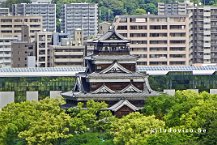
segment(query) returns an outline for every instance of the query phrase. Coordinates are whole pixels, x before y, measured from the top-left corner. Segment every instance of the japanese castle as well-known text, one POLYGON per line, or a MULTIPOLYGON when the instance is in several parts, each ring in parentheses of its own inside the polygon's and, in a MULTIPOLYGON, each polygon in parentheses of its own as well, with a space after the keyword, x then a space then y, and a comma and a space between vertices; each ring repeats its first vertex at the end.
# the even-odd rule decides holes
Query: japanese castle
POLYGON ((113 114, 119 117, 130 113, 138 110, 144 107, 144 102, 146 97, 160 95, 156 92, 150 88, 147 75, 143 73, 136 72, 136 63, 137 57, 130 55, 128 44, 130 42, 120 35, 116 33, 114 29, 111 29, 105 34, 99 38, 90 42, 94 47, 93 54, 85 58, 86 66, 86 71, 76 75, 77 79, 73 91, 62 93, 62 95, 66 100, 66 107, 72 107, 76 106, 79 101, 84 103, 91 99, 98 101, 102 101, 106 102, 109 106, 108 110, 112 110, 113 114))

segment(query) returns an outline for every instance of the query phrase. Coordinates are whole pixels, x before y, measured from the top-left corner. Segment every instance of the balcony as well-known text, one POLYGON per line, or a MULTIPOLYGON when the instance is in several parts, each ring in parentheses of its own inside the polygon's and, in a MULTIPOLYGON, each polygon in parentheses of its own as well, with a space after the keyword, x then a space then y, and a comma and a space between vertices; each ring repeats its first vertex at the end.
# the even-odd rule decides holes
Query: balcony
POLYGON ((83 56, 83 52, 54 52, 54 55, 59 55, 68 56, 71 55, 69 56, 79 55, 83 56))
POLYGON ((57 58, 53 61, 57 63, 60 62, 83 62, 83 59, 79 58, 74 59, 76 58, 57 58))

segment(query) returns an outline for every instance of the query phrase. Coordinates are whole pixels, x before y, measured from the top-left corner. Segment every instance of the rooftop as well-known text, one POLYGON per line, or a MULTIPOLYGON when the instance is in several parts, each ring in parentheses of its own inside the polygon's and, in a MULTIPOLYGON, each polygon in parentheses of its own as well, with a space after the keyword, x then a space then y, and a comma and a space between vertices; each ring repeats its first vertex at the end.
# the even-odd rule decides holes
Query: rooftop
POLYGON ((94 55, 86 57, 87 59, 98 60, 106 60, 110 61, 113 60, 111 61, 118 60, 137 60, 137 57, 130 55, 94 55))
POLYGON ((61 93, 61 95, 70 100, 77 100, 79 101, 92 99, 97 100, 105 100, 103 101, 110 100, 120 100, 120 98, 130 100, 142 100, 140 99, 144 100, 147 97, 152 96, 156 96, 160 94, 156 92, 146 93, 147 92, 138 93, 121 93, 107 94, 109 93, 103 94, 96 94, 88 93, 74 92, 74 93, 71 91, 67 92, 61 93))
MULTIPOLYGON (((75 76, 76 73, 85 71, 85 67, 48 67, 46 68, 0 68, 0 77, 31 77, 50 76, 75 76)), ((212 65, 214 66, 137 66, 138 73, 139 72, 145 72, 150 75, 165 75, 169 73, 170 72, 189 72, 193 74, 194 75, 211 75, 217 72, 217 65, 212 65)))
POLYGON ((173 18, 179 17, 177 18, 182 17, 188 17, 188 15, 177 15, 179 14, 175 15, 157 15, 149 14, 146 14, 142 15, 118 15, 114 18, 168 18, 168 17, 172 18, 175 17, 173 18))

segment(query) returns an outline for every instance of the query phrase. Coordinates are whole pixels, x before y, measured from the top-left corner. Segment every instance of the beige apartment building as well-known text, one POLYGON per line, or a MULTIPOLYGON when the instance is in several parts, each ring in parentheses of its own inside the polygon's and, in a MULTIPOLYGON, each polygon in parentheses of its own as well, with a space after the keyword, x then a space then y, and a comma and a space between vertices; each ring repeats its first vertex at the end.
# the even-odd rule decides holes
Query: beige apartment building
POLYGON ((132 55, 137 55, 139 58, 137 62, 138 65, 189 65, 190 58, 189 56, 190 52, 189 47, 189 19, 187 15, 166 16, 150 15, 138 15, 134 16, 116 16, 113 24, 117 32, 131 41, 129 45, 131 51, 130 51, 132 55))
POLYGON ((53 45, 52 44, 52 40, 53 34, 52 32, 37 32, 36 35, 36 58, 37 62, 36 63, 37 67, 48 67, 50 66, 49 61, 49 46, 53 45))
POLYGON ((61 41, 61 45, 54 45, 50 46, 49 51, 50 49, 50 66, 53 67, 66 67, 79 66, 83 66, 84 64, 84 53, 85 47, 83 44, 83 31, 80 29, 75 29, 74 33, 74 37, 73 41, 71 38, 62 38, 61 41))
POLYGON ((24 25, 29 25, 30 29, 30 35, 31 41, 33 41, 35 37, 35 32, 43 31, 42 30, 42 17, 40 16, 0 16, 0 37, 21 37, 21 26, 24 25))
POLYGON ((55 45, 57 46, 51 46, 50 49, 50 66, 53 67, 66 67, 79 66, 83 66, 84 62, 82 61, 84 61, 83 56, 84 58, 84 46, 59 46, 55 45))

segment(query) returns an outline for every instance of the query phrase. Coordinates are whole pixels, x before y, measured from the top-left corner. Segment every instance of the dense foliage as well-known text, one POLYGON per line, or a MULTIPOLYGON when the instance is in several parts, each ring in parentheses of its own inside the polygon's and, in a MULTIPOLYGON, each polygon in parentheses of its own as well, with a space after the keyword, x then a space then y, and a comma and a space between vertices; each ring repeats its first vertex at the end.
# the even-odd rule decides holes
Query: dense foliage
POLYGON ((155 144, 164 145, 182 145, 186 144, 201 145, 217 145, 217 95, 212 95, 206 92, 198 93, 191 91, 177 91, 175 96, 162 95, 155 97, 151 97, 147 99, 144 109, 140 112, 132 113, 121 118, 117 118, 112 115, 111 112, 104 110, 109 106, 102 102, 95 102, 92 100, 88 101, 86 105, 79 103, 77 107, 64 110, 60 107, 64 102, 62 100, 46 99, 36 102, 32 101, 32 102, 13 103, 8 105, 0 111, 0 126, 1 130, 0 135, 0 144, 5 145, 24 145, 28 144, 65 145, 119 145, 151 145, 155 144))

